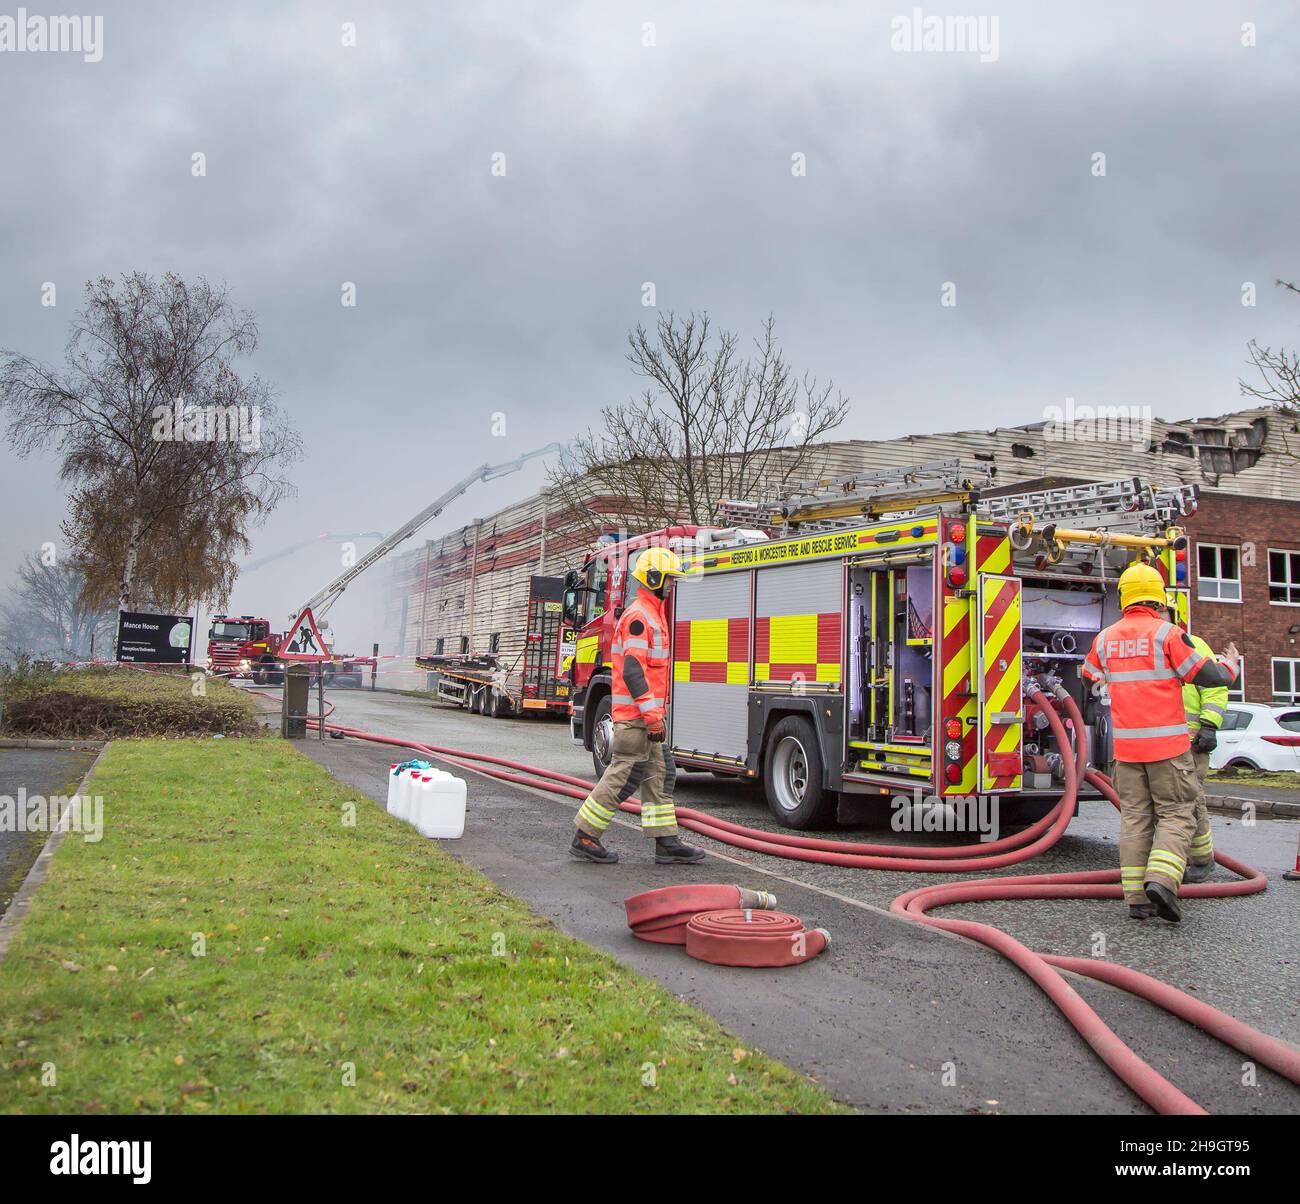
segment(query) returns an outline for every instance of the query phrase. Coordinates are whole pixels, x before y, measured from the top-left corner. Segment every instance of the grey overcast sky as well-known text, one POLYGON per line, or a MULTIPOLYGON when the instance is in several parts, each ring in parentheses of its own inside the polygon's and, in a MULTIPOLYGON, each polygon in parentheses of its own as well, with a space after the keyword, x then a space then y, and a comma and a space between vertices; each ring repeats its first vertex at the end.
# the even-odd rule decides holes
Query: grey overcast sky
MULTIPOLYGON (((1234 410, 1246 341, 1297 342, 1300 304, 1272 284, 1300 273, 1300 7, 1276 0, 1157 3, 953 3, 921 14, 997 16, 997 54, 895 51, 892 21, 915 7, 894 2, 592 3, 105 3, 94 0, 104 24, 101 62, 72 54, 0 53, 0 345, 57 361, 85 279, 134 269, 222 279, 259 318, 263 341, 253 363, 306 434, 297 493, 255 534, 254 557, 323 531, 391 530, 472 466, 567 436, 637 387, 623 359, 626 330, 655 316, 641 301, 651 281, 659 308, 708 309, 718 323, 749 334, 770 311, 793 364, 837 383, 854 401, 844 435, 868 437, 1035 421, 1067 395, 1087 403, 1145 403, 1166 418, 1234 410), (357 306, 340 305, 342 282, 356 283, 357 306), (1258 305, 1242 306, 1243 283, 1258 285, 1258 305), (41 306, 44 283, 57 285, 57 306, 41 306), (956 306, 940 305, 943 283, 956 284, 956 306), (490 434, 496 411, 506 415, 506 438, 490 434), (190 174, 195 152, 206 155, 207 176, 190 174)), ((0 450, 0 584, 7 583, 21 554, 57 537, 65 500, 53 457, 20 461, 0 450)), ((243 578, 231 606, 279 617, 337 571, 337 549, 318 547, 243 578)), ((434 534, 523 495, 542 479, 536 469, 475 490, 425 533, 434 534)), ((373 581, 333 612, 340 639, 361 646, 378 630, 373 581)), ((28 12, 75 12, 74 0, 28 12)))

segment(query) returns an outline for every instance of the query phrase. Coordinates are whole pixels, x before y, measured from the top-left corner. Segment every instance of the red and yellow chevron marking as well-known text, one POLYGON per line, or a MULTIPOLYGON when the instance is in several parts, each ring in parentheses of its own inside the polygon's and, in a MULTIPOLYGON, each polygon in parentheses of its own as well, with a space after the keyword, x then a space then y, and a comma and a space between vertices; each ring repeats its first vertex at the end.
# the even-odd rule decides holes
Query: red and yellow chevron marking
POLYGON ((743 685, 749 685, 749 618, 742 617, 677 621, 674 626, 674 656, 673 677, 675 682, 706 682, 743 685))
POLYGON ((994 722, 993 715, 1002 715, 1023 720, 1021 673, 1021 582, 1014 578, 985 577, 981 581, 981 629, 983 669, 983 759, 980 792, 998 792, 1020 789, 1024 730, 1020 722, 994 722))
POLYGON ((971 600, 958 596, 945 584, 942 599, 942 702, 936 740, 939 790, 941 795, 968 795, 976 793, 978 787, 976 769, 978 734, 974 721, 978 713, 978 705, 972 688, 973 674, 970 628, 971 600), (962 721, 962 754, 961 777, 955 782, 949 782, 945 777, 946 760, 939 752, 943 744, 943 721, 955 717, 962 721))
POLYGON ((808 682, 838 684, 841 680, 841 615, 837 613, 807 614, 760 617, 755 620, 754 677, 756 682, 802 680, 808 682))
POLYGON ((975 570, 979 573, 1007 574, 1011 572, 1012 550, 1006 528, 997 527, 997 534, 989 534, 995 528, 982 524, 971 524, 975 529, 975 570))

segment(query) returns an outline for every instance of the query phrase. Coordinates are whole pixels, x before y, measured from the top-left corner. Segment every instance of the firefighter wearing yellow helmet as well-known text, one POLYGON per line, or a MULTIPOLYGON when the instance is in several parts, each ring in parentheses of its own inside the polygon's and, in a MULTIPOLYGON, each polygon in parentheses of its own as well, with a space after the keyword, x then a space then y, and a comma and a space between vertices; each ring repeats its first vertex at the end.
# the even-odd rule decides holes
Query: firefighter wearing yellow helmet
POLYGON ((703 852, 680 841, 672 796, 677 770, 666 742, 665 711, 672 654, 664 603, 675 579, 686 576, 679 557, 668 548, 652 547, 637 555, 630 575, 638 585, 619 618, 611 647, 613 740, 611 762, 575 815, 576 830, 569 852, 576 858, 602 864, 617 863, 618 854, 604 847, 601 839, 622 803, 639 793, 642 833, 655 839, 655 859, 657 864, 693 864, 704 860, 703 852))
POLYGON ((1237 678, 1239 657, 1230 642, 1218 663, 1196 647, 1187 634, 1165 619, 1166 596, 1163 575, 1149 564, 1138 562, 1128 567, 1118 579, 1122 617, 1098 634, 1082 666, 1082 675, 1099 686, 1105 682, 1109 692, 1115 753, 1114 785, 1121 801, 1120 876, 1131 918, 1146 919, 1156 914, 1174 923, 1181 919, 1179 893, 1197 827, 1198 782, 1184 710, 1182 682, 1202 687, 1229 685, 1237 678))

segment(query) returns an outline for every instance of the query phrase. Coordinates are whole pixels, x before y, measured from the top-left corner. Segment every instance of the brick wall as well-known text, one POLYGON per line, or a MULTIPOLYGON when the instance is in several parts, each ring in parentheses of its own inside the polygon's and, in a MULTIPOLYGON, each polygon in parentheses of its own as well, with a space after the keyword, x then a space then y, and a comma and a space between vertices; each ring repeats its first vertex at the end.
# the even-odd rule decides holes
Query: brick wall
POLYGON ((1300 659, 1300 631, 1291 634, 1289 627, 1300 627, 1300 606, 1274 605, 1269 598, 1269 548, 1300 551, 1300 502, 1231 495, 1202 490, 1198 512, 1187 523, 1192 540, 1192 629, 1217 649, 1231 638, 1245 657, 1245 697, 1248 702, 1273 703, 1272 657, 1300 659), (1241 602, 1210 600, 1204 594, 1217 590, 1213 584, 1199 582, 1200 543, 1225 545, 1238 550, 1241 602))

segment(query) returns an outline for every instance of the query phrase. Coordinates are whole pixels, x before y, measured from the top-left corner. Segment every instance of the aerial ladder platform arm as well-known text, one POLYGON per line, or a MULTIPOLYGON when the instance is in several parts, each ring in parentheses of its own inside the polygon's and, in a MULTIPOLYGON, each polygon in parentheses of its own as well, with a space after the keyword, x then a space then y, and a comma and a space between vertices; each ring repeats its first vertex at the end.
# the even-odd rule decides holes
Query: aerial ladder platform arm
POLYGON ((418 531, 475 484, 503 477, 521 469, 528 460, 562 451, 560 443, 552 443, 523 454, 514 460, 497 464, 483 464, 377 544, 354 564, 303 603, 290 617, 292 622, 306 609, 310 608, 318 619, 340 597, 353 580, 418 531))

